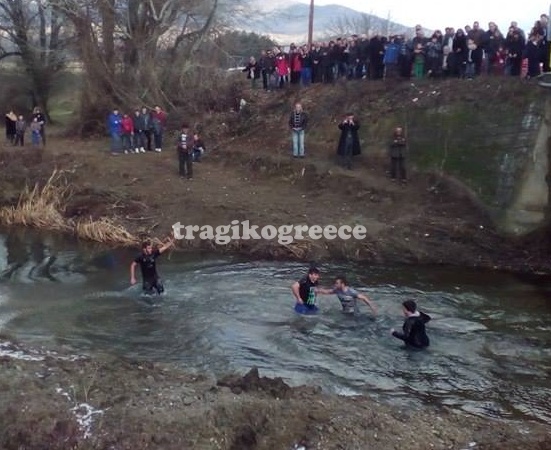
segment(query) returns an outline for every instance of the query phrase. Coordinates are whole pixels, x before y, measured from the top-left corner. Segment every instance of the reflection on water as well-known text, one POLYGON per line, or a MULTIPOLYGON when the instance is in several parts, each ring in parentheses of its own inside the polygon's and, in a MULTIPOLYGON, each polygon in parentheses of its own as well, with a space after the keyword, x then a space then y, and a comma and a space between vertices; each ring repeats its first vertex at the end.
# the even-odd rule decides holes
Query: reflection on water
POLYGON ((337 266, 324 266, 322 282, 329 283, 337 273, 347 274, 355 286, 375 300, 381 313, 375 319, 365 307, 357 318, 341 315, 337 299, 330 296, 320 298, 321 314, 313 318, 295 315, 289 286, 306 268, 296 264, 230 262, 172 255, 159 261, 168 294, 162 298, 142 299, 138 287, 128 287, 128 266, 132 253, 114 252, 48 237, 18 235, 0 239, 0 330, 32 344, 64 344, 82 352, 104 351, 131 357, 174 362, 189 370, 208 371, 218 375, 231 370, 244 372, 254 365, 266 376, 281 376, 292 384, 314 383, 343 394, 365 393, 393 402, 418 406, 423 403, 442 404, 469 412, 505 418, 529 418, 551 422, 549 377, 551 370, 551 308, 546 290, 508 275, 432 268, 428 269, 337 266), (390 327, 401 327, 401 301, 413 297, 434 319, 427 325, 432 344, 426 352, 407 352, 389 333, 390 327))

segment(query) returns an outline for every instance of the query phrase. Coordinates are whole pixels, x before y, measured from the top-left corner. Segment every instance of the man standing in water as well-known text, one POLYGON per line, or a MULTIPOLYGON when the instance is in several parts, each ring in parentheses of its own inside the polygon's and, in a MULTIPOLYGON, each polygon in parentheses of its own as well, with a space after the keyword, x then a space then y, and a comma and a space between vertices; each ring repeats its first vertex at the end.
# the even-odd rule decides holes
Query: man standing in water
POLYGON ((146 241, 142 243, 142 253, 132 261, 130 268, 130 283, 133 285, 137 283, 136 275, 135 273, 137 265, 140 265, 142 276, 142 288, 144 293, 151 295, 156 291, 158 295, 162 294, 165 291, 156 269, 156 259, 175 243, 172 239, 160 247, 154 249, 150 241, 146 241))
POLYGON ((319 309, 316 304, 317 294, 329 294, 333 293, 333 289, 325 289, 317 287, 320 276, 320 270, 312 266, 308 272, 307 276, 292 284, 291 289, 296 300, 295 311, 302 314, 313 314, 317 313, 319 309))
POLYGON ((403 313, 406 318, 403 325, 403 332, 399 332, 391 328, 391 335, 404 341, 406 345, 419 349, 428 347, 430 342, 425 329, 425 324, 431 320, 431 317, 424 313, 417 310, 416 302, 412 300, 407 300, 402 303, 403 309, 403 313))
POLYGON ((330 290, 332 294, 336 295, 341 303, 343 313, 354 314, 358 311, 357 300, 363 301, 372 311, 375 316, 377 313, 377 309, 374 303, 366 296, 358 292, 354 289, 348 286, 346 278, 344 276, 340 276, 335 279, 334 288, 330 290))

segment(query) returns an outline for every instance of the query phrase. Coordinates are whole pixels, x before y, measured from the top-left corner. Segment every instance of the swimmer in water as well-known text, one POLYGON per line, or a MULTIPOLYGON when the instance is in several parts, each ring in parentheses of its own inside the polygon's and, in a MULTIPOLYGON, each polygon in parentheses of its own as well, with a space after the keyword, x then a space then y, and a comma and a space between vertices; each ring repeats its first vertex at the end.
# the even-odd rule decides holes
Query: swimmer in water
POLYGON ((330 293, 337 295, 342 307, 342 312, 350 314, 355 314, 358 308, 357 304, 357 300, 360 300, 366 304, 372 311, 374 315, 377 315, 377 309, 374 303, 365 295, 358 292, 354 289, 348 286, 347 280, 344 276, 340 276, 335 279, 334 288, 330 290, 330 293))
POLYGON ((431 317, 424 313, 417 310, 416 302, 412 300, 407 300, 402 303, 403 309, 403 313, 406 318, 403 325, 403 330, 401 333, 391 328, 391 335, 405 342, 406 345, 416 348, 425 348, 429 346, 430 342, 426 333, 425 324, 431 320, 431 317))
POLYGON ((136 271, 136 266, 140 265, 142 276, 142 289, 145 294, 152 294, 156 291, 160 296, 164 291, 164 287, 158 274, 156 268, 156 259, 175 243, 172 239, 158 248, 154 248, 150 241, 146 241, 142 243, 142 253, 133 260, 130 266, 130 282, 133 286, 137 283, 135 271, 136 271))
POLYGON ((295 282, 291 287, 292 292, 296 300, 296 304, 295 308, 298 307, 306 312, 318 310, 317 304, 317 294, 332 294, 332 289, 319 288, 318 283, 320 276, 320 271, 315 267, 311 267, 309 270, 307 275, 298 281, 295 282))

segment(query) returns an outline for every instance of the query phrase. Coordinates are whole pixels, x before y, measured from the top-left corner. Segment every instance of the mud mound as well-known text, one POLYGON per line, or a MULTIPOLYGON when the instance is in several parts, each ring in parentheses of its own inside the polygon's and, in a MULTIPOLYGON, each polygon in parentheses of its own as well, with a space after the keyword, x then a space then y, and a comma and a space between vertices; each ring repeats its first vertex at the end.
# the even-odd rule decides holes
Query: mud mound
POLYGON ((265 377, 260 377, 258 368, 254 367, 245 376, 231 375, 223 378, 217 382, 218 386, 230 388, 231 391, 236 394, 240 394, 243 392, 263 392, 275 398, 288 398, 291 392, 291 387, 284 382, 281 378, 277 378, 273 379, 265 377))

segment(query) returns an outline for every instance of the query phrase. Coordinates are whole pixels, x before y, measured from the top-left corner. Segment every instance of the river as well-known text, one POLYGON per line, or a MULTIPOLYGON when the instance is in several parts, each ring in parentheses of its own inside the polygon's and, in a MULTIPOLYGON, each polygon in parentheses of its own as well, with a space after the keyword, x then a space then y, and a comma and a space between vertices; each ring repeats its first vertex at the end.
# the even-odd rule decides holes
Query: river
POLYGON ((355 286, 375 301, 380 313, 374 318, 366 306, 356 318, 343 315, 336 297, 320 296, 321 314, 312 318, 295 315, 289 285, 308 268, 296 263, 254 262, 170 253, 158 261, 168 294, 154 300, 141 298, 139 286, 129 287, 129 263, 135 253, 123 250, 110 251, 103 246, 78 243, 61 237, 23 231, 0 235, 0 333, 34 346, 62 347, 79 354, 109 353, 132 358, 174 363, 189 370, 220 375, 233 371, 243 373, 256 365, 262 375, 283 377, 290 385, 313 384, 344 395, 366 394, 401 406, 416 407, 426 404, 444 405, 473 414, 510 419, 536 420, 551 423, 551 305, 548 287, 507 274, 433 267, 373 267, 322 265, 322 284, 328 285, 337 274, 345 274, 355 286), (402 326, 401 302, 411 297, 433 318, 427 326, 432 345, 427 351, 408 351, 388 331, 402 326))

